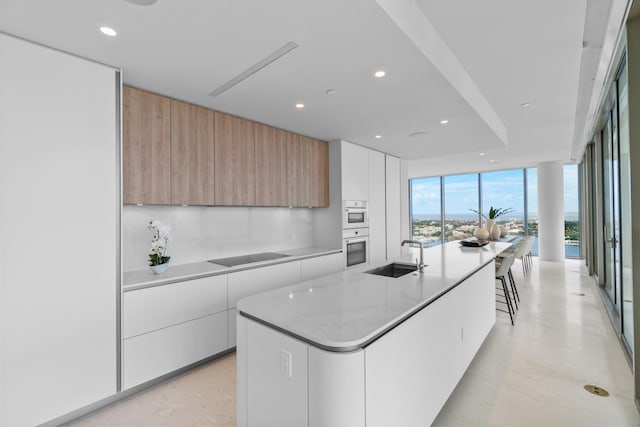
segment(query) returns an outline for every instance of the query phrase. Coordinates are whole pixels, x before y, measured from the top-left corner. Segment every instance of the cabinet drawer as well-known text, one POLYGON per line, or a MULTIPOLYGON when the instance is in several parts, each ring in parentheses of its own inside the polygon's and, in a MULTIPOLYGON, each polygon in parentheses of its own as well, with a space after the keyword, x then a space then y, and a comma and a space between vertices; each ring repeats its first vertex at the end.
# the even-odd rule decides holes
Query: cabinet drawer
POLYGON ((215 313, 225 311, 227 307, 227 275, 221 275, 132 291, 124 293, 123 312, 123 338, 127 338, 181 323, 215 313))
POLYGON ((227 349, 227 312, 225 311, 198 319, 152 332, 127 339, 123 343, 123 388, 127 389, 158 377, 218 353, 227 349))
POLYGON ((300 280, 300 261, 294 261, 281 264, 232 273, 228 274, 228 309, 235 308, 237 301, 243 297, 299 282, 300 280))
POLYGON ((339 272, 343 270, 346 262, 342 253, 338 253, 301 260, 301 281, 310 280, 319 277, 339 272))

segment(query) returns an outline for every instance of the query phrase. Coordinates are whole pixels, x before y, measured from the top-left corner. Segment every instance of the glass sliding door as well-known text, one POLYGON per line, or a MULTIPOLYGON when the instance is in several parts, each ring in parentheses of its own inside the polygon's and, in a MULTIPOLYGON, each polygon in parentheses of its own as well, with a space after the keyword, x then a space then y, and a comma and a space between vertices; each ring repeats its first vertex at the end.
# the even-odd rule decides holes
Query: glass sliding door
POLYGON ((631 214, 631 193, 630 148, 627 74, 626 61, 623 61, 619 71, 617 88, 618 96, 619 164, 620 186, 620 215, 622 280, 621 288, 622 292, 622 310, 621 314, 622 320, 622 335, 630 351, 633 347, 633 304, 632 257, 632 240, 627 237, 632 235, 631 214))
POLYGON ((619 185, 617 119, 617 109, 614 105, 602 133, 603 181, 603 233, 605 281, 604 286, 611 301, 619 314, 621 305, 620 296, 621 271, 620 254, 619 209, 619 185))

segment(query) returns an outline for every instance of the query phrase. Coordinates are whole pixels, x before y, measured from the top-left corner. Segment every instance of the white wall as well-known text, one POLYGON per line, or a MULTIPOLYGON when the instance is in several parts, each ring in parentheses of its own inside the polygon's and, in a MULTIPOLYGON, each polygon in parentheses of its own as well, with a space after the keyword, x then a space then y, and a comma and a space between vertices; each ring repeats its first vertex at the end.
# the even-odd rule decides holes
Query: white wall
POLYGON ((172 226, 172 240, 169 244, 167 253, 171 258, 172 265, 203 261, 209 259, 257 252, 315 246, 313 235, 313 209, 301 208, 233 207, 161 206, 142 206, 126 205, 123 210, 123 271, 146 269, 148 265, 147 261, 151 239, 151 232, 146 228, 150 220, 159 220, 172 226))

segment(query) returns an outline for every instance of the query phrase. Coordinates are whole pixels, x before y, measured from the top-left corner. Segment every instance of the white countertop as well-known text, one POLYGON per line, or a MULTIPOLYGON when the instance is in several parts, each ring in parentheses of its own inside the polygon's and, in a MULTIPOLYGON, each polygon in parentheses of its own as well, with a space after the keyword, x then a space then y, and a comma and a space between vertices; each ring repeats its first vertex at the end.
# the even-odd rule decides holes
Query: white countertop
POLYGON ((123 274, 123 292, 150 287, 207 277, 222 274, 226 274, 239 271, 295 261, 341 252, 341 249, 314 248, 299 248, 297 249, 270 251, 282 254, 289 255, 288 257, 265 261, 229 267, 212 263, 205 261, 194 263, 175 265, 170 265, 165 273, 157 275, 152 272, 149 268, 142 270, 128 271, 123 274))
MULTIPOLYGON (((374 339, 433 301, 489 263, 501 252, 512 245, 508 243, 494 242, 480 248, 463 247, 457 242, 451 242, 440 246, 424 249, 424 274, 410 273, 399 278, 394 278, 363 273, 380 265, 372 265, 350 270, 243 298, 238 303, 238 309, 242 314, 324 349, 334 351, 350 351, 363 347, 374 339)), ((412 264, 419 255, 419 249, 413 247, 410 254, 396 260, 412 264)))

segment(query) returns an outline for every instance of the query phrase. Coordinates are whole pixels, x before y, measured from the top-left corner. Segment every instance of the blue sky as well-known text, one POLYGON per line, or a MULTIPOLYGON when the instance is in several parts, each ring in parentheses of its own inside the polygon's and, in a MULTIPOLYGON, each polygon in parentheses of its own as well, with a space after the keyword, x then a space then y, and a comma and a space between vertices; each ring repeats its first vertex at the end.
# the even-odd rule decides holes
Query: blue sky
MULTIPOLYGON (((524 203, 523 173, 522 169, 482 173, 483 201, 484 211, 488 211, 489 207, 512 208, 517 212, 523 213, 524 203)), ((477 209, 478 203, 478 174, 444 176, 446 211, 450 213, 468 213, 470 208, 477 209)), ((438 214, 440 210, 440 177, 414 179, 412 183, 412 206, 415 214, 438 214)), ((578 212, 578 178, 576 165, 565 165, 564 170, 565 212, 578 212)), ((537 169, 528 169, 527 184, 529 197, 528 202, 528 209, 531 214, 537 212, 537 169)))

